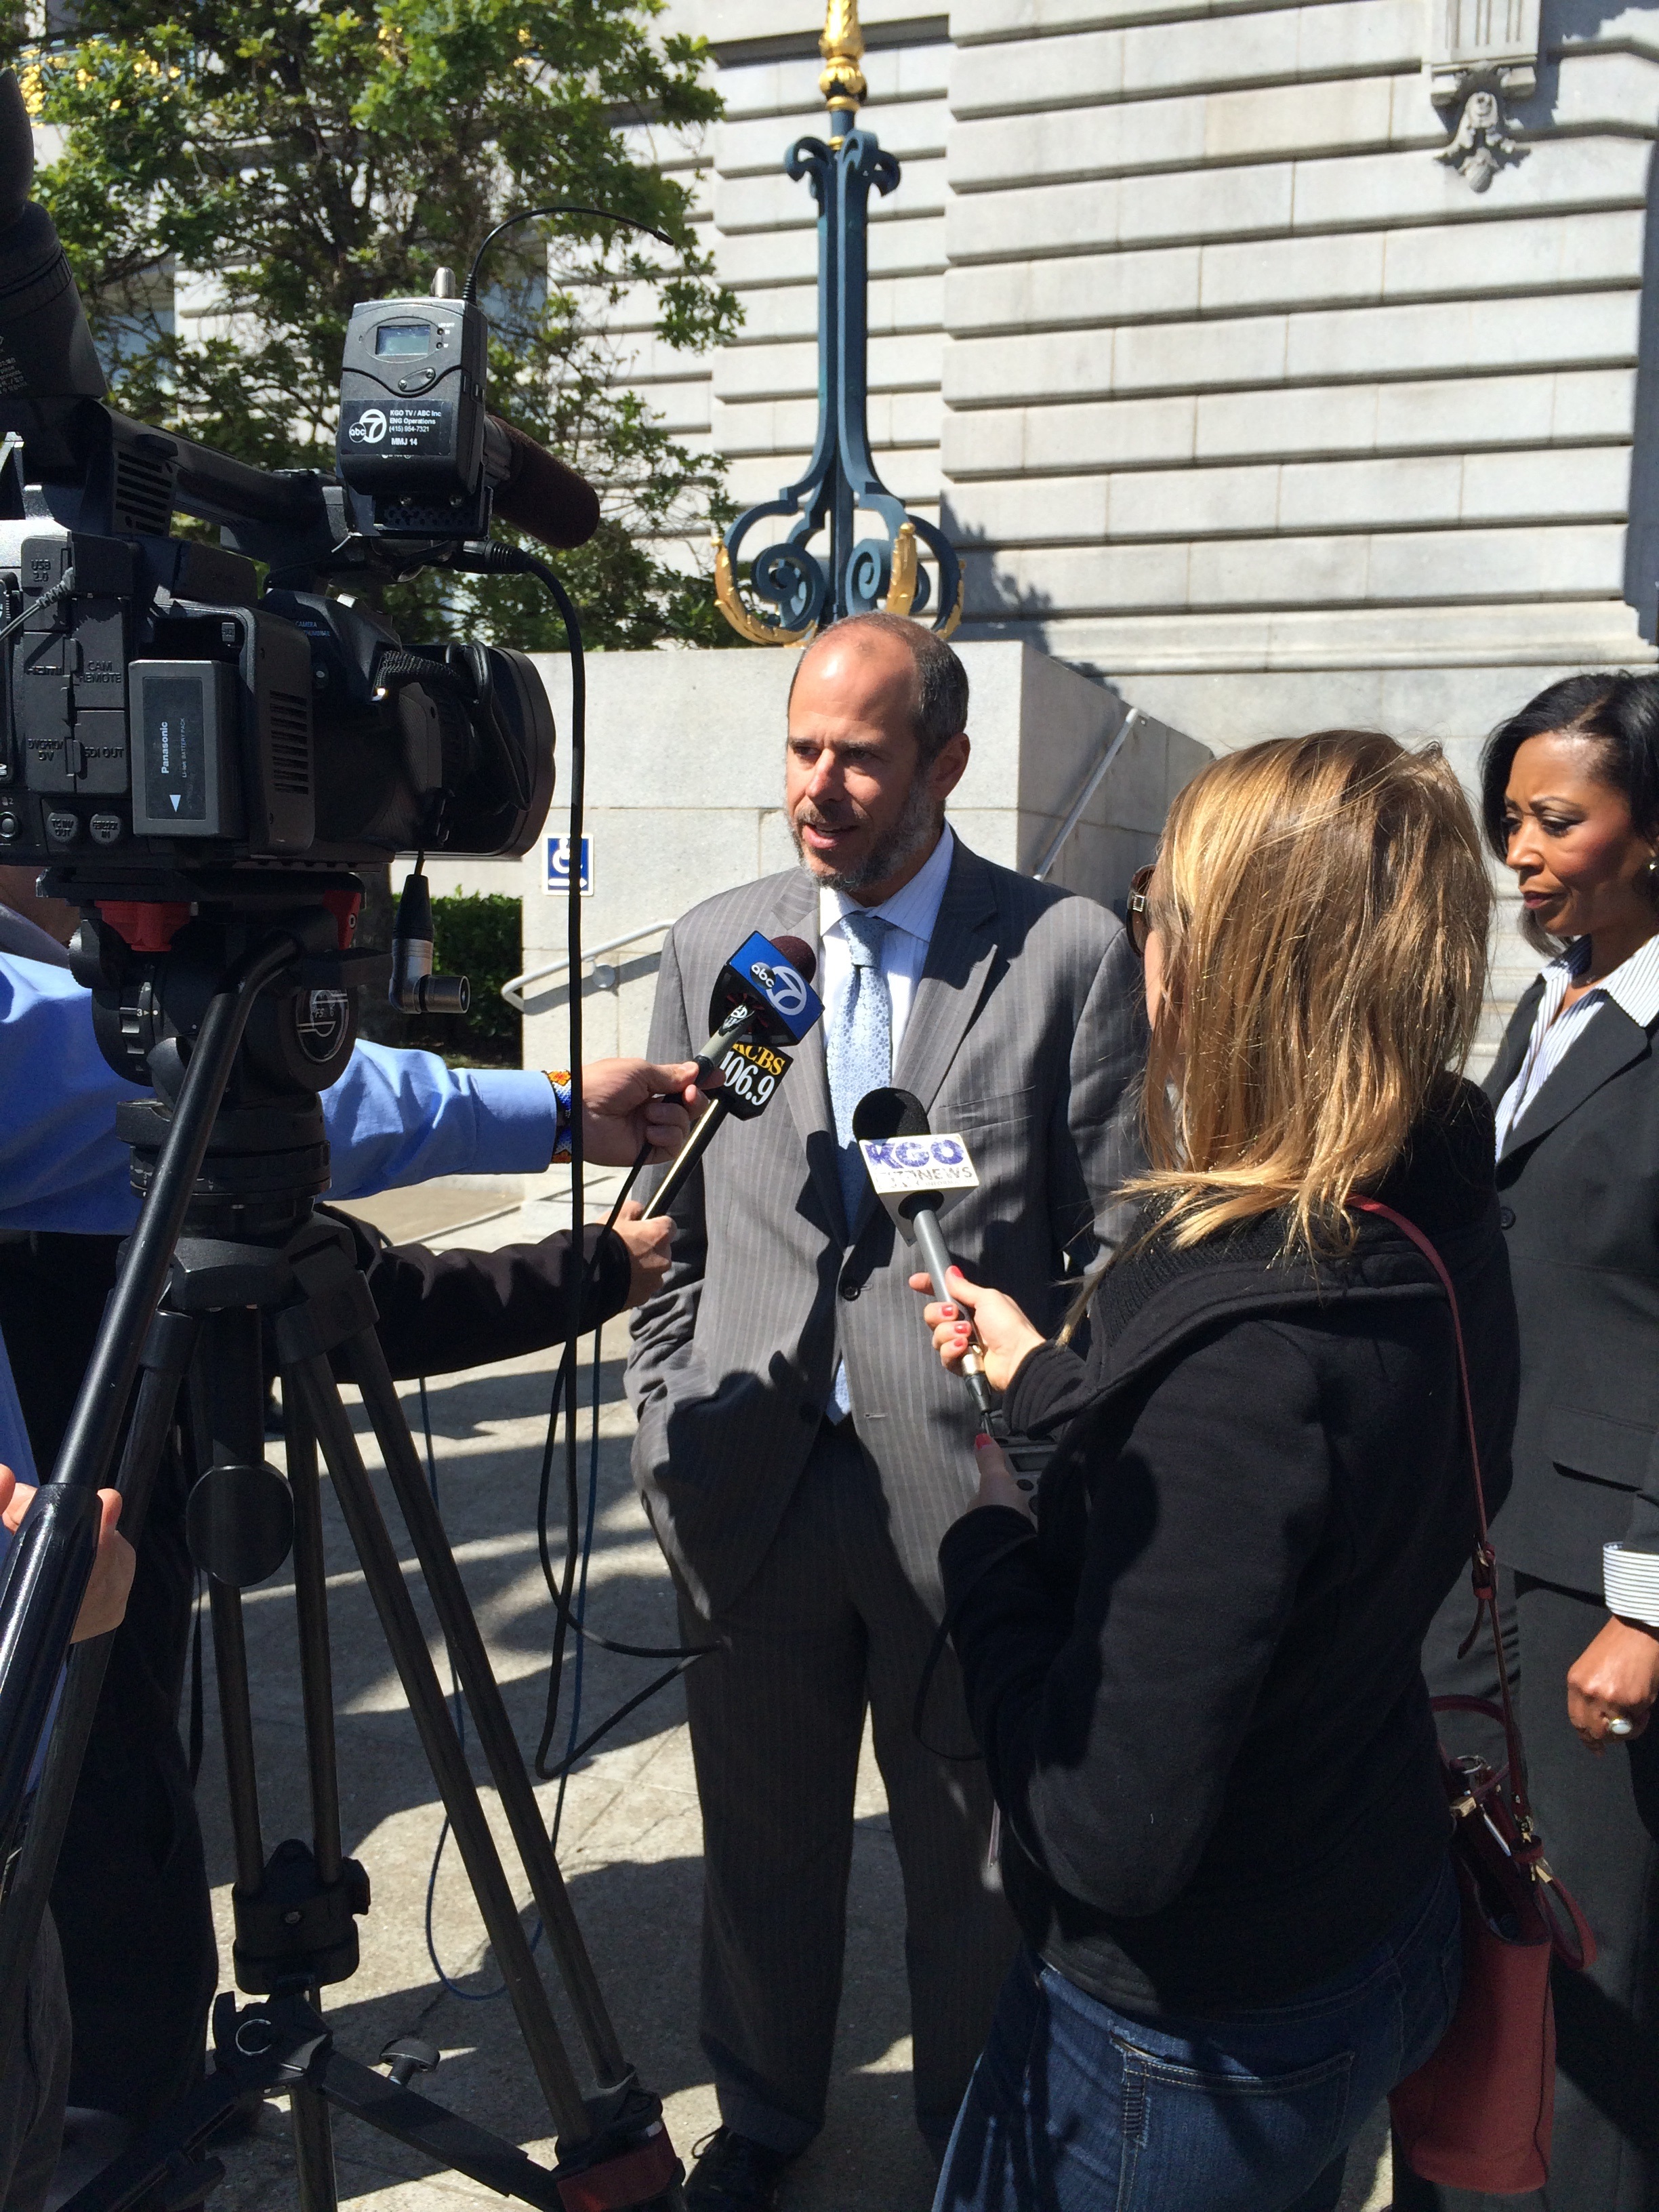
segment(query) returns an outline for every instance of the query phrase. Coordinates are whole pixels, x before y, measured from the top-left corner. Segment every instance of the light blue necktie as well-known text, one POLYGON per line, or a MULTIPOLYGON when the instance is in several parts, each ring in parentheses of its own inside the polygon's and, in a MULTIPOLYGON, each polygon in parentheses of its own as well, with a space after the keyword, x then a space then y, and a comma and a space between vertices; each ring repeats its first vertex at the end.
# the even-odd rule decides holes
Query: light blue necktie
MULTIPOLYGON (((833 1007, 826 1036, 826 1066, 839 1147, 838 1168, 849 1239, 867 1186, 867 1172, 854 1137, 853 1122, 856 1106, 869 1091, 890 1085, 892 1069, 890 996, 881 963, 882 945, 890 925, 878 916, 855 908, 842 916, 842 927, 853 962, 852 977, 833 1007)), ((838 1367, 831 1402, 838 1417, 851 1411, 844 1364, 838 1367)))

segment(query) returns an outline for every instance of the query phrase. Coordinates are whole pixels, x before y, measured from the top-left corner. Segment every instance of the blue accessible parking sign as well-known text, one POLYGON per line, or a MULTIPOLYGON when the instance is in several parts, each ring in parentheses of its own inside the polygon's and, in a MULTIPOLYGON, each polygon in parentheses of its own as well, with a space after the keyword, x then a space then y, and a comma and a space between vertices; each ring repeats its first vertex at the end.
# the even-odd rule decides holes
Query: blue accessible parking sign
MULTIPOLYGON (((568 837, 561 836, 548 836, 545 841, 545 868, 544 888, 549 894, 568 894, 570 888, 570 855, 568 837)), ((592 840, 585 835, 580 840, 579 889, 581 896, 591 896, 592 890, 592 840)))

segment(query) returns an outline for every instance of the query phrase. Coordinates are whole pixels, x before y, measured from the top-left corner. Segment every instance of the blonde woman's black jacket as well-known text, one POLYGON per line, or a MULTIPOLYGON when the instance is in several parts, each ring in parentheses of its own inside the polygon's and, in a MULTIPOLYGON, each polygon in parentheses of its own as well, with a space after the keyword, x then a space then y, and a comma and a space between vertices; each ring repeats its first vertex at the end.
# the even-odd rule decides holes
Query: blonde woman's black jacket
MULTIPOLYGON (((1541 1086, 1510 1133, 1497 1173, 1501 1222, 1507 1239, 1521 1330, 1521 1392, 1514 1446, 1515 1485, 1494 1537, 1503 1562, 1528 1574, 1586 1593, 1602 1589, 1602 1545, 1617 1540, 1659 1538, 1659 1066, 1653 1031, 1604 1002, 1541 1086)), ((1520 1068, 1542 990, 1541 978, 1519 1003, 1484 1087, 1496 1105, 1520 1068)))
MULTIPOLYGON (((1090 1365, 1051 1347, 1032 1353, 1014 1378, 1006 1408, 1015 1427, 1042 1431, 1070 1417, 1041 1489, 1039 1533, 1009 1509, 979 1509, 951 1528, 940 1553, 972 1722, 1004 1816, 1004 1886, 1028 1939, 1083 1989, 1132 2013, 1212 2015, 1281 2001, 1339 1971, 1387 1934, 1431 1879, 1448 1842, 1449 1822, 1419 1653, 1428 1623, 1468 1560, 1473 1497, 1448 1305, 1424 1259, 1390 1224, 1362 1215, 1352 1255, 1320 1263, 1283 1259, 1278 1217, 1182 1253, 1154 1242, 1111 1270, 1096 1302, 1090 1365)), ((1433 1237, 1459 1291, 1486 1474, 1494 1501, 1506 1491, 1517 1370, 1516 1322, 1493 1182, 1491 1107, 1464 1084, 1378 1193, 1433 1237)))

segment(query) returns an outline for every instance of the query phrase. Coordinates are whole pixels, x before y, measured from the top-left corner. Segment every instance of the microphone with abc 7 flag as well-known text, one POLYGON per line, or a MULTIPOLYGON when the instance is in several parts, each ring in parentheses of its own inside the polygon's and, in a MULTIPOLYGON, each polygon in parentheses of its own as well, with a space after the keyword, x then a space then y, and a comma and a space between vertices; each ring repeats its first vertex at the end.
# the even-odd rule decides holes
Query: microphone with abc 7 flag
MULTIPOLYGON (((952 1133, 933 1133, 926 1109, 914 1094, 892 1086, 866 1093, 854 1111, 854 1132, 875 1190, 907 1243, 916 1246, 939 1300, 950 1297, 945 1279, 951 1261, 939 1224, 939 1212, 958 1190, 978 1187, 979 1178, 962 1137, 952 1133)), ((962 1363, 962 1372, 982 1421, 988 1421, 997 1402, 978 1348, 970 1348, 962 1363)))
POLYGON ((696 1056, 701 1087, 714 1088, 712 1102, 651 1200, 642 1218, 652 1220, 665 1212, 726 1118, 751 1119, 764 1110, 793 1062, 782 1046, 799 1043, 822 1017, 822 1005, 811 986, 817 962, 811 945, 792 935, 774 941, 756 932, 728 958, 714 984, 710 1006, 711 1034, 696 1056))

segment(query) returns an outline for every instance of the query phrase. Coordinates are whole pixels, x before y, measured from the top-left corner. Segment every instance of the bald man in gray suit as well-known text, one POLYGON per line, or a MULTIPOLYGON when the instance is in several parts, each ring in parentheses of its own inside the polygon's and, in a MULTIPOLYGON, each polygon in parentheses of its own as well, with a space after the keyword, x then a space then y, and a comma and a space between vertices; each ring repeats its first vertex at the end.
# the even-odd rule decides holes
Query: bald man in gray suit
POLYGON ((855 1775, 867 1706, 904 1882, 917 2122, 942 2152, 1016 1942, 988 1856, 992 1808, 981 1765, 941 1754, 972 1750, 953 1659, 938 1668, 923 1745, 911 1726, 917 1684, 941 1609, 937 1546, 975 1493, 973 1407, 961 1382, 942 1372, 908 1279, 912 1265, 849 1140, 857 1097, 889 1081, 916 1093, 937 1129, 962 1133, 981 1179, 943 1218, 953 1255, 1052 1326, 1076 1277, 1121 1223, 1113 1193, 1138 1164, 1134 1093, 1146 1043, 1139 971, 1117 921, 1102 907, 983 861, 952 836, 944 805, 968 762, 966 671, 947 646, 913 623, 878 615, 836 624, 803 657, 791 698, 785 799, 803 867, 712 898, 678 921, 664 947, 649 1051, 657 1060, 690 1056, 721 964, 753 930, 811 941, 826 1012, 764 1115, 724 1128, 676 1201, 674 1257, 662 1291, 636 1314, 627 1384, 639 1419, 634 1471, 679 1589, 686 1641, 718 1644, 685 1678, 706 1849, 702 2029, 724 2121, 687 2185, 693 2212, 742 2212, 777 2204, 782 2172, 823 2125, 841 1983, 855 1775))

